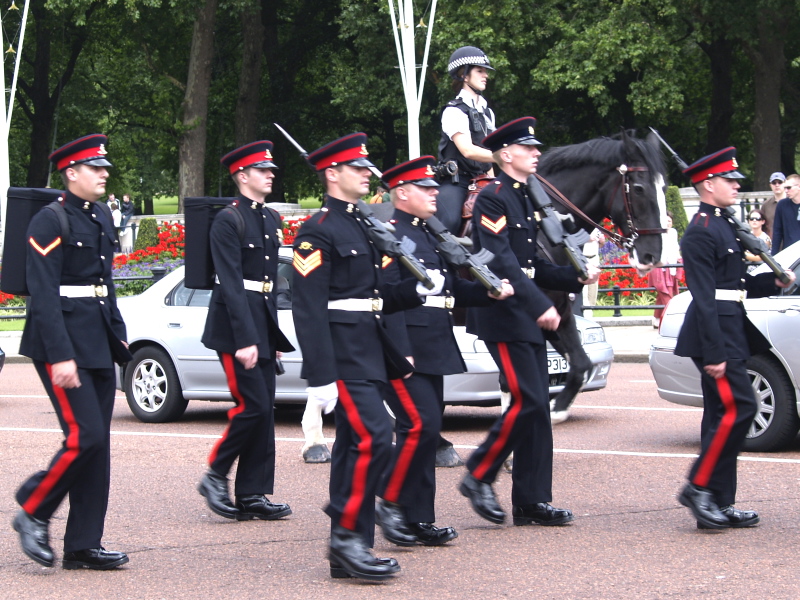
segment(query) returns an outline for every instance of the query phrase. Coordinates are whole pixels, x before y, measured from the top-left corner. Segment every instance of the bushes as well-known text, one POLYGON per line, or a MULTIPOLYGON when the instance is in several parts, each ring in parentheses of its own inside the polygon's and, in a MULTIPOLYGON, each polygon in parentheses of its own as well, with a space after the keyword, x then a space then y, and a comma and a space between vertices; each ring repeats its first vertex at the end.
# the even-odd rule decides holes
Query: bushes
POLYGON ((158 225, 156 219, 152 218, 144 218, 139 223, 138 232, 134 246, 134 250, 143 250, 157 245, 159 241, 158 230, 158 225))

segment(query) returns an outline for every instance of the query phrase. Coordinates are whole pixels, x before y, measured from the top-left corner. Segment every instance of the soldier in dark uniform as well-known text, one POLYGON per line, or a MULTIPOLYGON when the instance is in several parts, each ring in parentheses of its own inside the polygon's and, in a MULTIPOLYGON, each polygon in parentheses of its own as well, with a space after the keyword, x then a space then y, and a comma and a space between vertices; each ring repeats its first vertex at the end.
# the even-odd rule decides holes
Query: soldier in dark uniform
POLYGON ((723 210, 737 203, 739 180, 745 177, 737 171, 735 148, 729 147, 703 158, 689 166, 684 172, 690 178, 702 200, 699 209, 686 230, 681 243, 681 249, 688 286, 693 298, 678 337, 675 354, 692 358, 700 373, 704 402, 704 412, 701 427, 701 452, 688 474, 688 482, 680 494, 679 501, 691 510, 700 528, 752 527, 760 521, 756 511, 734 509, 737 458, 757 409, 757 402, 746 369, 746 362, 750 355, 769 350, 770 344, 747 317, 742 301, 746 296, 759 297, 778 293, 778 288, 788 287, 770 273, 748 275, 745 254, 733 224, 723 210))
POLYGON ((69 493, 70 508, 64 539, 63 568, 111 569, 128 562, 126 553, 105 550, 101 544, 108 501, 110 474, 110 426, 115 394, 115 362, 122 364, 132 359, 127 347, 125 325, 118 310, 111 273, 115 239, 110 209, 98 199, 104 196, 110 163, 106 158, 107 136, 95 134, 78 139, 58 149, 49 157, 60 172, 67 191, 59 202, 68 222, 68 235, 56 211, 43 209, 32 218, 27 233, 27 285, 30 292, 29 313, 21 340, 20 353, 33 359, 34 365, 50 398, 66 439, 46 470, 36 473, 21 486, 15 497, 22 507, 13 522, 25 553, 35 561, 50 568, 55 562, 49 542, 48 526, 50 517, 69 493))
POLYGON ((491 522, 502 523, 505 517, 491 486, 506 457, 514 451, 512 498, 514 525, 559 525, 573 520, 572 511, 551 507, 553 443, 550 419, 545 335, 541 330, 556 331, 560 318, 552 303, 540 288, 580 293, 583 284, 597 281, 599 270, 591 267, 589 280, 579 281, 572 267, 554 265, 536 255, 537 220, 531 199, 527 195, 525 181, 535 172, 540 153, 537 147, 540 143, 534 136, 535 118, 525 117, 502 126, 482 141, 493 153, 494 159, 502 171, 497 179, 482 190, 475 203, 473 215, 473 235, 476 251, 486 247, 496 256, 490 265, 495 275, 507 279, 514 288, 514 295, 505 301, 467 311, 467 330, 483 339, 508 384, 512 399, 509 409, 495 422, 487 438, 469 458, 467 464, 468 472, 460 486, 461 493, 468 497, 477 513, 491 522))
MULTIPOLYGON (((392 429, 391 420, 383 404, 384 389, 388 379, 385 356, 400 353, 400 358, 410 355, 409 345, 396 334, 392 335, 399 347, 391 348, 382 313, 421 305, 421 293, 438 293, 442 284, 429 291, 410 279, 391 286, 384 283, 382 266, 385 258, 373 243, 356 202, 369 191, 370 166, 364 133, 355 133, 334 141, 311 153, 307 158, 317 171, 326 188, 324 208, 301 226, 294 243, 293 316, 304 359, 302 375, 308 382, 309 401, 329 411, 335 402, 336 440, 332 453, 330 480, 330 502, 324 511, 331 517, 330 564, 332 577, 359 577, 378 580, 385 579, 400 571, 396 560, 375 558, 368 549, 373 545, 375 518, 375 496, 381 476, 391 459, 392 429)), ((408 365, 403 371, 410 374, 412 368, 408 365)))
POLYGON ((276 369, 276 351, 293 351, 278 327, 275 285, 279 263, 278 252, 282 239, 282 221, 278 213, 264 205, 265 197, 271 193, 276 165, 272 161, 272 141, 257 141, 232 151, 220 160, 227 167, 239 191, 238 199, 231 208, 219 211, 210 229, 210 246, 216 277, 202 340, 204 345, 217 351, 236 405, 228 412, 229 425, 208 456, 209 468, 197 488, 213 512, 226 518, 275 520, 292 514, 288 504, 270 502, 264 494, 273 494, 275 464, 274 407, 276 369), (227 475, 237 457, 238 461, 235 482, 236 506, 229 498, 227 475), (245 231, 239 233, 242 221, 245 231))
MULTIPOLYGON (((389 541, 401 545, 419 544, 430 546, 442 545, 458 536, 453 527, 435 527, 435 456, 442 420, 444 375, 466 372, 466 368, 454 335, 452 309, 458 306, 487 306, 494 301, 482 284, 461 279, 438 252, 438 239, 427 227, 426 220, 436 214, 438 185, 433 178, 434 156, 424 156, 396 166, 383 174, 383 181, 387 184, 395 209, 391 222, 398 238, 407 237, 416 243, 415 254, 426 267, 439 269, 444 275, 445 283, 440 295, 426 297, 424 305, 402 313, 406 324, 415 371, 409 378, 392 380, 387 401, 396 418, 395 432, 396 440, 391 463, 384 476, 377 511, 377 519, 389 541)), ((396 271, 395 276, 408 281, 415 276, 395 261, 387 267, 396 271)), ((513 293, 513 288, 507 285, 498 299, 504 299, 513 293)), ((386 319, 393 320, 397 315, 391 315, 386 319)))

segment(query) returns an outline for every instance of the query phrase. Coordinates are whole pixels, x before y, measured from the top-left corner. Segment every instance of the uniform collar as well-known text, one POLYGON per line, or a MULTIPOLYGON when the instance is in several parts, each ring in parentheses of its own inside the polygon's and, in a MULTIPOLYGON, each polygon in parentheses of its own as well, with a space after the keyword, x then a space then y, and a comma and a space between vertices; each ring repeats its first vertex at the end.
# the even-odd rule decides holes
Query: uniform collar
POLYGON ((81 210, 86 211, 93 209, 95 203, 83 199, 79 197, 70 191, 66 191, 65 196, 64 194, 65 203, 75 207, 81 210))
POLYGON ((395 209, 392 217, 392 221, 410 224, 412 226, 417 227, 426 224, 426 221, 422 219, 404 211, 397 209, 395 209))
POLYGON ((239 194, 240 205, 243 207, 248 207, 254 210, 260 210, 265 204, 250 199, 243 195, 239 194))
POLYGON ((326 194, 325 199, 324 208, 330 211, 337 212, 341 212, 351 214, 360 214, 357 204, 352 203, 335 198, 326 194))
POLYGON ((717 216, 720 217, 724 216, 723 209, 713 205, 703 202, 701 202, 699 206, 698 211, 707 215, 717 216))
POLYGON ((501 170, 497 178, 504 186, 507 186, 516 191, 521 195, 524 195, 525 184, 518 181, 501 170))
POLYGON ((472 95, 466 90, 462 88, 456 98, 461 98, 467 106, 470 106, 477 109, 483 113, 488 106, 488 104, 485 98, 481 94, 475 99, 473 99, 472 95))

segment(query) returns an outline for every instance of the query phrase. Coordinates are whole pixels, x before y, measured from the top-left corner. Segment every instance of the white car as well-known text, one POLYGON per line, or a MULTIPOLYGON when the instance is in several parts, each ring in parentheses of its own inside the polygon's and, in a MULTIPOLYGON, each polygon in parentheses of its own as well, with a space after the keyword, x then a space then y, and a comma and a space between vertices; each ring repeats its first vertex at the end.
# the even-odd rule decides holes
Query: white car
MULTIPOLYGON (((780 450, 792 442, 800 429, 800 390, 797 385, 800 373, 800 290, 796 284, 779 295, 761 298, 747 298, 744 303, 749 318, 774 346, 768 351, 751 357, 746 365, 760 406, 745 442, 745 450, 759 452, 780 450)), ((675 356, 673 352, 691 297, 688 291, 674 297, 669 303, 662 318, 658 337, 650 349, 649 363, 661 398, 677 404, 702 407, 703 403, 699 373, 690 358, 675 356)), ((792 269, 800 280, 800 243, 796 243, 774 257, 783 267, 792 269)), ((756 272, 770 271, 766 265, 761 265, 756 272)))
MULTIPOLYGON (((118 373, 118 388, 124 390, 129 406, 138 419, 145 422, 165 422, 180 418, 190 400, 232 401, 224 374, 215 351, 206 348, 200 341, 206 318, 211 291, 186 288, 183 284, 184 275, 182 267, 170 273, 138 296, 118 298, 119 308, 126 323, 130 350, 135 358, 118 373)), ((499 403, 498 370, 484 343, 465 331, 464 326, 456 326, 454 332, 468 372, 445 377, 445 404, 495 405, 499 403)), ((307 383, 300 376, 302 362, 291 313, 291 247, 281 248, 277 298, 280 328, 298 350, 283 355, 284 374, 277 377, 276 403, 305 403, 307 383)), ((594 365, 583 390, 588 391, 605 387, 614 349, 605 340, 604 329, 592 321, 577 317, 585 349, 594 365)), ((549 349, 550 392, 553 396, 562 389, 569 363, 553 350, 549 349)))

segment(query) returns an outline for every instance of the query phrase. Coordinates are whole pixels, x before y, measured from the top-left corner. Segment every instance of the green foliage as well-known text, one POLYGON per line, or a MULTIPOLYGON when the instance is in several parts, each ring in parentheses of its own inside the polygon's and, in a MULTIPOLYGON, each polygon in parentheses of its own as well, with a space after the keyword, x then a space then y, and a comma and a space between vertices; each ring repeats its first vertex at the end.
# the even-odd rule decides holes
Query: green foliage
POLYGON ((666 206, 668 211, 672 213, 673 217, 673 227, 677 230, 679 239, 682 238, 684 232, 688 224, 688 219, 684 205, 678 187, 674 186, 668 186, 666 193, 666 206))
POLYGON ((152 218, 144 218, 139 222, 139 226, 135 243, 134 244, 134 251, 139 250, 143 250, 149 247, 155 246, 159 243, 158 234, 158 227, 156 219, 152 218))

